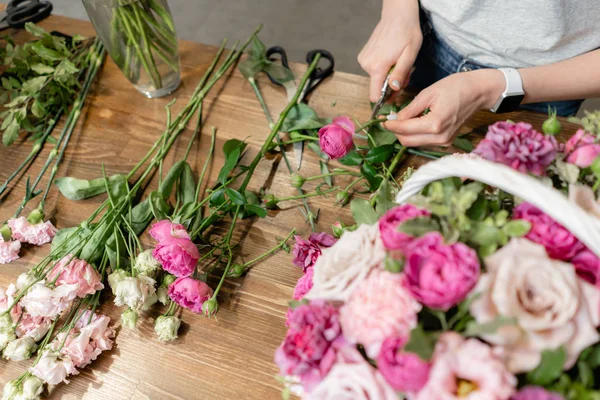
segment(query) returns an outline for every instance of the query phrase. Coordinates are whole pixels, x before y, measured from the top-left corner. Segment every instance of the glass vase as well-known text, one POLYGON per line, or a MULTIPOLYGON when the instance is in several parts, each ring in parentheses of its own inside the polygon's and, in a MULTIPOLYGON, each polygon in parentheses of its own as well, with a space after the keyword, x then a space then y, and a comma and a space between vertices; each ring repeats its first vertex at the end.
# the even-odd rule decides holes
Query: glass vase
POLYGON ((97 33, 104 44, 111 58, 135 87, 138 91, 151 98, 163 96, 173 92, 178 86, 180 82, 180 70, 178 46, 175 28, 170 10, 166 0, 82 0, 88 15, 97 33))

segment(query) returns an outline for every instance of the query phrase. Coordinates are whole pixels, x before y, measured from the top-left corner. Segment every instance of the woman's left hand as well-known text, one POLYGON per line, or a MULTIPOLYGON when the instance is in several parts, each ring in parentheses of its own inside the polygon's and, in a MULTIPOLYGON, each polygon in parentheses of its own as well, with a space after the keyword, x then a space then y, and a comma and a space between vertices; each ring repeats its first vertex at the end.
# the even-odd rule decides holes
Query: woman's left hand
POLYGON ((495 105, 505 87, 505 80, 501 71, 490 69, 473 71, 453 74, 439 81, 420 92, 410 104, 397 113, 397 120, 391 120, 383 124, 385 128, 394 132, 403 146, 414 147, 424 145, 436 145, 447 146, 452 144, 460 128, 468 118, 480 109, 489 109, 495 105), (428 107, 430 111, 425 115, 421 115, 428 107))

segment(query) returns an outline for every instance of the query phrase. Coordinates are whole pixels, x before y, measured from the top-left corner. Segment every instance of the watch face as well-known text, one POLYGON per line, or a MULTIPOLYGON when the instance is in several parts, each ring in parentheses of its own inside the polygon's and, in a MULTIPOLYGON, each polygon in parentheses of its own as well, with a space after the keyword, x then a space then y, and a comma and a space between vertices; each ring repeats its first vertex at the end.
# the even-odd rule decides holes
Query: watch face
POLYGON ((502 102, 496 111, 496 113, 502 113, 509 112, 513 111, 517 109, 521 103, 524 97, 524 95, 512 95, 514 96, 509 96, 504 98, 502 102))

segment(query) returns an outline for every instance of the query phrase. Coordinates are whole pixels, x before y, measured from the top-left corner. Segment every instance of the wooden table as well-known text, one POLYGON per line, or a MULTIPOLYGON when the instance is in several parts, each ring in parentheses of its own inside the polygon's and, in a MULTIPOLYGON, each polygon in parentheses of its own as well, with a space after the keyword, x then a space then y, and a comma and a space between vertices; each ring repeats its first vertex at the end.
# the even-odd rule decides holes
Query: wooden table
MULTIPOLYGON (((278 371, 273 362, 273 353, 287 332, 284 324, 288 301, 301 271, 291 264, 291 255, 281 252, 258 264, 244 278, 228 280, 221 300, 221 310, 213 320, 185 311, 179 340, 164 345, 154 338, 153 323, 160 310, 155 309, 142 318, 138 330, 119 329, 115 348, 101 356, 67 384, 58 385, 51 393, 50 398, 79 399, 279 399, 281 386, 274 378, 278 371)), ((152 100, 139 95, 111 60, 107 61, 87 100, 87 106, 68 149, 58 176, 71 176, 88 179, 101 176, 101 163, 105 165, 107 174, 127 173, 160 135, 166 120, 164 106, 175 97, 174 115, 183 107, 217 50, 213 47, 181 41, 182 85, 172 96, 152 100)), ((213 89, 205 103, 205 126, 191 157, 192 167, 199 171, 206 156, 211 126, 218 127, 217 155, 211 170, 211 182, 215 181, 223 159, 220 149, 225 140, 232 138, 246 139, 250 146, 248 157, 252 157, 269 132, 265 117, 248 83, 237 71, 213 89)), ((286 203, 282 211, 272 212, 263 220, 241 222, 233 240, 242 242, 237 251, 239 261, 248 260, 274 246, 278 237, 285 237, 294 226, 302 236, 310 232, 294 203, 286 203)), ((364 122, 370 113, 367 78, 338 72, 311 96, 310 103, 321 116, 350 115, 364 122)), ((88 217, 105 197, 76 202, 66 200, 53 188, 46 207, 47 214, 58 228, 71 227, 88 217)), ((278 157, 261 162, 250 187, 254 190, 261 188, 280 195, 294 195, 284 163, 278 157)), ((48 253, 49 245, 42 248, 25 247, 20 260, 0 268, 0 286, 5 287, 48 253)), ((485 132, 486 125, 503 118, 530 122, 540 129, 545 116, 526 112, 500 116, 481 111, 464 126, 464 132, 485 132)), ((333 206, 334 198, 313 198, 310 205, 321 210, 318 229, 330 231, 330 225, 339 219, 348 223, 352 221, 348 209, 333 206)), ((8 148, 0 147, 0 180, 4 180, 30 150, 30 142, 22 142, 8 148)), ((53 16, 40 23, 45 29, 74 34, 94 35, 94 31, 88 22, 53 16)), ((261 76, 259 83, 271 113, 275 118, 287 103, 283 89, 275 87, 261 76)), ((13 215, 23 195, 25 179, 20 179, 10 192, 0 198, 0 221, 13 215)), ((0 364, 0 384, 20 375, 32 362, 9 362, 2 360, 0 364)), ((191 133, 188 129, 165 160, 167 167, 182 156, 191 133)), ((318 159, 307 150, 302 173, 306 176, 319 174, 318 159)), ((35 177, 52 146, 47 144, 29 173, 35 177)), ((118 322, 121 311, 109 303, 101 309, 118 322)), ((422 159, 408 158, 404 166, 422 164, 422 159)), ((7 31, 14 34, 17 40, 28 40, 27 34, 7 31)), ((292 65, 297 75, 305 69, 305 65, 292 65)), ((574 133, 575 127, 567 124, 563 132, 574 133)), ((251 32, 242 32, 237 40, 251 32)), ((30 207, 38 206, 34 199, 30 207)))

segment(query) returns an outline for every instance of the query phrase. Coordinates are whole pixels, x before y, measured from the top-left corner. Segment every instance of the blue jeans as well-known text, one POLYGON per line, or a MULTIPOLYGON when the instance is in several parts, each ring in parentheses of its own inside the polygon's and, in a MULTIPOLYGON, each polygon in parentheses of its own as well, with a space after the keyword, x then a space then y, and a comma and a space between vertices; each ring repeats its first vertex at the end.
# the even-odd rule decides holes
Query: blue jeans
MULTIPOLYGON (((423 34, 423 43, 419 53, 415 62, 415 71, 411 76, 409 86, 418 89, 423 89, 444 78, 454 73, 468 71, 485 68, 494 68, 494 66, 480 64, 464 57, 459 54, 453 49, 437 34, 432 25, 425 12, 421 11, 420 15, 423 34)), ((583 100, 570 100, 568 101, 561 101, 525 104, 520 106, 521 109, 544 113, 548 113, 548 107, 555 108, 558 116, 571 116, 577 114, 583 100)))

